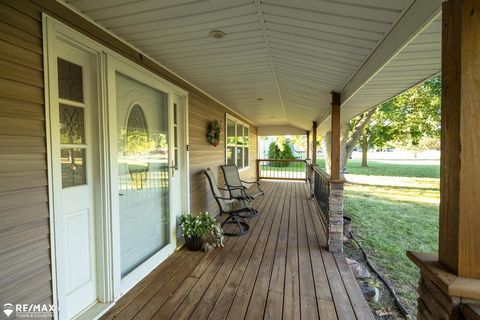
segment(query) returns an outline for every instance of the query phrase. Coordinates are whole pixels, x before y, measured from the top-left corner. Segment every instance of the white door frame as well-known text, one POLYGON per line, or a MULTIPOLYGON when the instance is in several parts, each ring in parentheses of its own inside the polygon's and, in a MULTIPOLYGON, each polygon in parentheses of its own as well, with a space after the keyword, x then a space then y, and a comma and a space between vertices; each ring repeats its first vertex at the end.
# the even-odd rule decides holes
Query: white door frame
MULTIPOLYGON (((45 104, 49 199, 52 277, 53 299, 56 309, 54 315, 54 319, 62 319, 63 297, 59 296, 59 289, 62 285, 58 277, 56 228, 55 217, 55 210, 58 206, 59 197, 58 192, 58 177, 54 175, 55 167, 52 150, 56 144, 52 143, 57 136, 51 129, 51 108, 57 107, 58 88, 54 85, 56 77, 56 57, 55 48, 58 41, 95 55, 97 69, 98 84, 97 88, 98 94, 99 170, 99 196, 95 209, 102 213, 97 215, 97 228, 99 232, 97 239, 97 244, 98 295, 99 303, 86 313, 88 318, 97 318, 112 306, 117 299, 162 262, 166 256, 161 256, 148 260, 140 266, 143 272, 139 272, 131 279, 130 283, 122 285, 116 281, 114 270, 120 267, 114 252, 115 245, 114 228, 118 226, 115 221, 115 212, 118 212, 118 202, 112 195, 119 195, 115 191, 116 166, 112 166, 117 154, 111 151, 116 149, 116 130, 111 131, 112 121, 116 124, 116 114, 112 116, 112 107, 116 97, 109 74, 113 64, 117 69, 132 71, 140 76, 143 80, 148 79, 149 85, 169 94, 169 107, 172 106, 174 96, 180 97, 184 100, 182 121, 184 140, 183 157, 181 184, 182 212, 189 212, 190 202, 189 162, 187 149, 188 143, 188 92, 172 84, 115 52, 49 16, 42 13, 43 28, 45 104)), ((173 242, 173 251, 176 247, 176 220, 173 216, 170 220, 171 238, 173 242)))
MULTIPOLYGON (((113 242, 114 287, 115 296, 123 295, 144 277, 176 250, 176 212, 170 211, 169 221, 170 243, 148 259, 122 279, 120 267, 120 223, 119 214, 120 210, 119 206, 118 197, 119 191, 116 174, 118 165, 117 160, 117 128, 116 73, 118 72, 152 88, 167 94, 168 108, 169 146, 169 155, 168 164, 170 165, 173 153, 173 135, 171 134, 173 126, 173 99, 175 94, 182 94, 180 92, 164 81, 159 79, 155 74, 139 69, 138 66, 128 61, 108 55, 107 58, 108 107, 110 140, 109 146, 111 175, 110 176, 111 193, 112 197, 111 206, 112 210, 113 242)), ((172 206, 172 191, 171 178, 169 189, 170 206, 172 206)))
MULTIPOLYGON (((178 112, 177 116, 178 140, 179 143, 178 147, 179 157, 177 165, 177 172, 180 183, 179 198, 176 199, 177 205, 176 209, 177 211, 177 221, 180 214, 190 212, 190 183, 189 160, 189 154, 188 149, 189 145, 188 124, 188 95, 184 95, 175 93, 173 97, 173 103, 177 104, 178 112), (179 129, 184 128, 184 131, 179 129)), ((177 248, 181 247, 184 243, 184 241, 181 235, 180 228, 177 229, 177 248)))

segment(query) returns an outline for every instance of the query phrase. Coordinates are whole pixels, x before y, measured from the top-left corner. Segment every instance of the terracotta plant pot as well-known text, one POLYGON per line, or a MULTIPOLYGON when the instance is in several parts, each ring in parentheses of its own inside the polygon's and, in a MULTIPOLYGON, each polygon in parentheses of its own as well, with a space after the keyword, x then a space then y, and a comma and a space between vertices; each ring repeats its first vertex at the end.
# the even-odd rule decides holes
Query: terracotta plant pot
POLYGON ((203 240, 201 237, 195 237, 197 236, 192 237, 185 237, 187 248, 192 251, 197 251, 201 249, 203 245, 203 240))

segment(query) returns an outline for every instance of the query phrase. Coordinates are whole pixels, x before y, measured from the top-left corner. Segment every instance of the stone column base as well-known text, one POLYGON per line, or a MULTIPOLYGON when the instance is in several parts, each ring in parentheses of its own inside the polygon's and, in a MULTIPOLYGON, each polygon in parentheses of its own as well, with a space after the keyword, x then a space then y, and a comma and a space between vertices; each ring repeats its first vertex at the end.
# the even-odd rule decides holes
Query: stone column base
POLYGON ((331 181, 330 186, 329 211, 328 241, 329 251, 332 252, 339 253, 343 252, 343 242, 344 238, 343 231, 343 215, 344 205, 343 192, 344 188, 343 181, 335 182, 331 181))
POLYGON ((480 305, 480 279, 470 279, 459 277, 451 273, 446 267, 439 263, 436 255, 423 253, 407 252, 407 256, 419 267, 421 274, 421 278, 419 282, 418 291, 419 296, 418 301, 418 306, 417 319, 424 320, 469 320, 473 318, 466 318, 464 313, 462 313, 462 308, 465 304, 480 305))
POLYGON ((445 295, 435 283, 423 275, 422 274, 419 284, 418 291, 419 295, 418 302, 418 308, 417 319, 422 320, 433 320, 444 319, 453 320, 460 319, 460 309, 461 299, 457 297, 452 297, 445 295))

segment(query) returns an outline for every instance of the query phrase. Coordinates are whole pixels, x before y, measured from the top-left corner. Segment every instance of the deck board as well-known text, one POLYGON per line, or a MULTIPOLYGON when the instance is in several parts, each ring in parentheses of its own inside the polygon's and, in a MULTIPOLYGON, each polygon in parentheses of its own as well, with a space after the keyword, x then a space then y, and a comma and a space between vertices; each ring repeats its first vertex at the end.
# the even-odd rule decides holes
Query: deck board
POLYGON ((202 252, 191 252, 183 248, 171 256, 133 289, 120 299, 102 319, 292 319, 373 319, 372 314, 343 255, 330 253, 326 249, 326 239, 317 207, 310 198, 306 183, 286 182, 262 182, 267 194, 253 204, 261 214, 249 220, 250 228, 248 234, 240 237, 226 237, 225 247, 206 254, 202 252))
POLYGON ((297 213, 296 188, 298 184, 291 184, 292 187, 290 191, 289 206, 289 222, 286 259, 285 280, 284 293, 283 316, 284 319, 300 319, 300 288, 299 279, 300 275, 299 268, 299 252, 297 226, 298 228, 297 219, 297 213))
POLYGON ((280 229, 277 238, 277 242, 269 286, 264 314, 264 319, 280 319, 282 316, 284 296, 285 270, 289 219, 289 212, 291 189, 292 184, 286 184, 286 194, 279 201, 283 203, 282 208, 282 217, 280 229))
MULTIPOLYGON (((246 272, 231 306, 227 319, 244 319, 252 296, 256 298, 256 303, 259 303, 257 294, 254 291, 256 287, 257 292, 262 286, 267 290, 270 277, 268 276, 271 268, 276 243, 276 239, 280 225, 281 215, 276 213, 280 205, 278 201, 274 201, 270 209, 274 215, 270 222, 270 226, 268 234, 266 232, 261 236, 265 244, 261 243, 257 251, 251 260, 247 268, 246 272)), ((276 187, 273 192, 278 196, 273 199, 281 196, 283 187, 276 187)), ((264 300, 260 309, 263 316, 264 300)))
POLYGON ((313 319, 311 320, 319 319, 319 315, 317 307, 316 296, 314 282, 312 260, 310 254, 310 249, 307 237, 306 226, 306 221, 303 210, 302 185, 298 184, 296 189, 297 203, 296 209, 298 213, 298 245, 299 267, 299 278, 301 309, 301 318, 304 319, 313 319))

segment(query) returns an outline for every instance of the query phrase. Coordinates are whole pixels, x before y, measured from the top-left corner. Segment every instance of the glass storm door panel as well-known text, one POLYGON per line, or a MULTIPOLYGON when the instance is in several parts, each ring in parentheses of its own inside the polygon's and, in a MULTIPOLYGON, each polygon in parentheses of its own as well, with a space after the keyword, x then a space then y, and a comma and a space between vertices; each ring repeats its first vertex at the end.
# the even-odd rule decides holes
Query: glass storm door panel
POLYGON ((168 95, 118 72, 116 72, 118 144, 118 174, 120 237, 120 253, 121 273, 122 279, 140 265, 170 243, 169 222, 169 178, 168 95))

